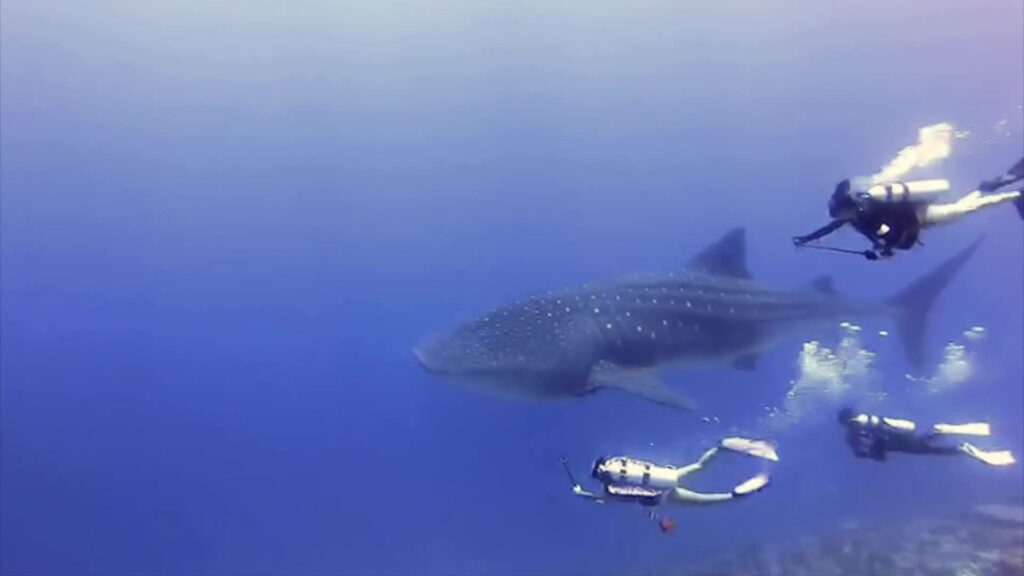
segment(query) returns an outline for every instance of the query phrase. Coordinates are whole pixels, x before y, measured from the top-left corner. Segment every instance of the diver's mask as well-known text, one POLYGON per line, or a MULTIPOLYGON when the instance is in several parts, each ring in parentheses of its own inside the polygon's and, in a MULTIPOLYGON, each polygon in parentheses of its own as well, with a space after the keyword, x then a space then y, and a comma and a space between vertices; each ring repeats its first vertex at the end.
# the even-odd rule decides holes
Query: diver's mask
POLYGON ((849 407, 845 407, 839 411, 837 415, 837 419, 840 424, 845 425, 850 424, 856 414, 852 408, 849 407))
POLYGON ((625 474, 625 459, 620 457, 604 457, 596 460, 592 472, 592 477, 605 484, 612 483, 618 475, 625 474))

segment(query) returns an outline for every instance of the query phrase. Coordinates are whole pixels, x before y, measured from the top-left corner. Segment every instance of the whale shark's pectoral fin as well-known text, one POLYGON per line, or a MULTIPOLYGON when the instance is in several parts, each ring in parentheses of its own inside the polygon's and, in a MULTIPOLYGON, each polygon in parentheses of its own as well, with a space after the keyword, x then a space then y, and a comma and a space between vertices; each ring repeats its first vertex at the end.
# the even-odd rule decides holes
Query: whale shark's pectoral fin
POLYGON ((588 384, 591 389, 606 388, 613 388, 637 395, 658 404, 689 411, 696 411, 696 404, 684 395, 669 388, 650 370, 627 369, 608 362, 600 362, 592 368, 589 377, 588 384))

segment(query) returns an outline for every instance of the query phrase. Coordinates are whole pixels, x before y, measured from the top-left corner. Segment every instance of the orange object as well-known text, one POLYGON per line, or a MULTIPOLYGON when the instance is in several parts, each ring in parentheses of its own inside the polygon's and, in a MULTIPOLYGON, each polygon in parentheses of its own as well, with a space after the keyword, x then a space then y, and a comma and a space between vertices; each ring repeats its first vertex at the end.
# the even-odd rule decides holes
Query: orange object
POLYGON ((659 528, 662 533, 668 533, 672 531, 676 528, 676 523, 672 518, 664 517, 659 520, 658 524, 659 528))

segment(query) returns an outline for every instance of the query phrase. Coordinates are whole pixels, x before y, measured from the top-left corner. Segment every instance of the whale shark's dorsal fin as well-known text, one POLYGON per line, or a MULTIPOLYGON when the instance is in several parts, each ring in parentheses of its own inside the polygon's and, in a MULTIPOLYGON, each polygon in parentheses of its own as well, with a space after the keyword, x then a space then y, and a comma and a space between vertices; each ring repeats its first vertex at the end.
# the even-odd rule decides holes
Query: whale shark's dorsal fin
POLYGON ((749 279, 750 275, 746 265, 746 251, 745 228, 739 227, 731 230, 716 242, 703 250, 688 263, 688 268, 710 274, 738 278, 749 279))

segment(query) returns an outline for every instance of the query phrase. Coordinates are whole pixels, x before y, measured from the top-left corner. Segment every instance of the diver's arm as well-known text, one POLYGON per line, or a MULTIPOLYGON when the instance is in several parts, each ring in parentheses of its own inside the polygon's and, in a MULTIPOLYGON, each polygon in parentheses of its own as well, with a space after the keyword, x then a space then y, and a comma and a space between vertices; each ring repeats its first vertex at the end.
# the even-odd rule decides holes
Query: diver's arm
POLYGON ((705 464, 718 453, 719 447, 717 446, 706 451, 698 461, 678 469, 678 477, 681 478, 691 473, 702 469, 705 464))
POLYGON ((834 232, 846 224, 847 221, 842 219, 837 219, 807 235, 794 237, 793 241, 795 245, 802 245, 812 241, 817 240, 834 232))
POLYGON ((578 484, 574 484, 572 487, 573 494, 579 497, 590 500, 600 503, 604 503, 604 497, 598 494, 585 490, 582 486, 578 484))
POLYGON ((567 474, 571 484, 573 494, 582 498, 593 500, 599 502, 603 502, 603 498, 599 495, 584 489, 575 478, 570 468, 569 469, 567 458, 563 456, 560 461, 567 474))

